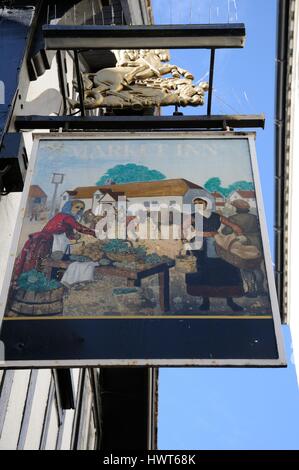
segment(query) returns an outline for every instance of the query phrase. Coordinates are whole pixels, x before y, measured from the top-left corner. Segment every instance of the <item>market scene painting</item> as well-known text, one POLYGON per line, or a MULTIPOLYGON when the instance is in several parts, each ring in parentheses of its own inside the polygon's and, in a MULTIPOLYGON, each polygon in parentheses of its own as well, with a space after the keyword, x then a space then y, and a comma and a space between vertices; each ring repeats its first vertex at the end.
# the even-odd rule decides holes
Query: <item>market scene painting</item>
POLYGON ((272 312, 262 239, 256 187, 253 175, 248 138, 128 139, 65 139, 61 138, 39 139, 33 175, 28 194, 6 309, 6 318, 75 317, 154 317, 251 316, 270 316, 272 312))

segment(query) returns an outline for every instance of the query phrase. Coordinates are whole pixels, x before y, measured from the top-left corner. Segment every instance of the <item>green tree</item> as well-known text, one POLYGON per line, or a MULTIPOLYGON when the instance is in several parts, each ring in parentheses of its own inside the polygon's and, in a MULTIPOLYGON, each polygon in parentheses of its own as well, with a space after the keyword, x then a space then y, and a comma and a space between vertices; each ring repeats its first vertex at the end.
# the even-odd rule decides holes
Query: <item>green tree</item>
POLYGON ((157 170, 153 170, 143 165, 134 164, 133 162, 128 164, 120 164, 113 167, 106 171, 106 172, 96 183, 96 185, 104 185, 110 180, 117 184, 132 182, 153 181, 162 180, 167 177, 162 173, 157 170))
POLYGON ((218 192, 220 187, 221 187, 221 179, 218 177, 213 177, 206 181, 206 183, 204 184, 204 188, 208 191, 211 192, 218 192))
POLYGON ((221 179, 218 177, 213 177, 206 181, 205 185, 204 183, 204 188, 208 190, 210 192, 218 192, 224 196, 224 197, 228 197, 231 193, 237 190, 245 190, 249 191, 254 190, 254 185, 252 182, 244 181, 238 181, 233 183, 227 187, 223 187, 221 179))
POLYGON ((229 191, 230 193, 236 190, 241 190, 250 191, 254 190, 254 185, 252 182, 244 181, 237 181, 229 186, 229 191))

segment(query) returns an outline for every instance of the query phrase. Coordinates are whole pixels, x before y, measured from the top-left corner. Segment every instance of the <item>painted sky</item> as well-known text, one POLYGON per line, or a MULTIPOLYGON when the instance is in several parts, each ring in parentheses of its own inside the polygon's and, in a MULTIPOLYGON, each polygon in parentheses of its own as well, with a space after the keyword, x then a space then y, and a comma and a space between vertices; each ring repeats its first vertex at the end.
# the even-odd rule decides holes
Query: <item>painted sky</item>
POLYGON ((165 141, 160 140, 113 140, 101 141, 87 140, 41 141, 39 145, 38 157, 35 167, 35 173, 32 184, 39 184, 50 197, 54 189, 51 180, 53 172, 64 173, 65 177, 63 184, 59 189, 60 194, 65 190, 71 190, 79 186, 92 186, 110 168, 118 164, 135 163, 145 165, 152 169, 159 170, 168 178, 184 178, 202 186, 211 177, 220 177, 224 186, 240 180, 252 181, 252 176, 248 143, 247 139, 219 139, 211 141, 210 139, 165 141))

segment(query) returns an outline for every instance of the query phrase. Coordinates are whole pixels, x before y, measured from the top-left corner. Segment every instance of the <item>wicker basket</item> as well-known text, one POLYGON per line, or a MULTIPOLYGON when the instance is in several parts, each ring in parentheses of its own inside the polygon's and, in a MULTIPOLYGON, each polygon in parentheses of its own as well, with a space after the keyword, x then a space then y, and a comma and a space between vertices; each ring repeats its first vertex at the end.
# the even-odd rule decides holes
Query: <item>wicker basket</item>
POLYGON ((106 253, 107 258, 113 261, 122 262, 133 262, 137 260, 136 254, 132 253, 114 253, 110 252, 112 253, 106 253))
POLYGON ((84 251, 83 250, 83 255, 89 258, 93 261, 98 261, 103 258, 104 254, 100 245, 96 242, 94 243, 90 243, 86 245, 84 251))
POLYGON ((197 259, 195 256, 189 255, 191 256, 181 256, 176 258, 175 262, 176 270, 183 273, 187 273, 196 272, 197 270, 197 259))
POLYGON ((255 258, 249 259, 245 259, 228 250, 225 249, 216 243, 215 245, 216 247, 216 252, 219 257, 238 268, 241 269, 251 270, 259 268, 262 260, 261 256, 255 258))

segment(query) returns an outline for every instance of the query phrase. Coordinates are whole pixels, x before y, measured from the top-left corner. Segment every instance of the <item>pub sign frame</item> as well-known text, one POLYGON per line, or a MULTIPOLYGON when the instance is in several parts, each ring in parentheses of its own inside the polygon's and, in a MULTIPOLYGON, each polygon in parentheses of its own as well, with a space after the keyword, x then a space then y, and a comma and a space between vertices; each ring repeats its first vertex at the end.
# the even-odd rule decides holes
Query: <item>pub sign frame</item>
MULTIPOLYGON (((1 338, 5 346, 5 367, 164 366, 236 366, 279 367, 286 365, 280 324, 280 320, 255 148, 255 132, 133 132, 121 132, 36 134, 14 235, 1 298, 3 319, 1 338), (100 260, 91 256, 89 252, 71 253, 72 245, 58 257, 53 258, 57 220, 62 225, 78 217, 64 209, 73 210, 74 201, 81 203, 81 216, 85 215, 84 226, 93 231, 91 218, 100 213, 94 210, 95 199, 104 197, 107 204, 114 203, 116 195, 135 202, 149 197, 147 207, 170 198, 172 204, 189 203, 192 211, 199 200, 204 200, 209 218, 213 215, 215 228, 201 228, 201 232, 215 234, 224 241, 221 257, 215 251, 215 241, 205 241, 192 262, 188 243, 183 256, 181 250, 175 254, 166 251, 176 244, 153 242, 161 250, 159 263, 154 257, 153 244, 140 247, 136 241, 127 244, 128 249, 123 249, 125 243, 104 245, 105 255, 100 260), (225 228, 225 221, 242 212, 253 212, 251 220, 258 220, 263 265, 236 265, 232 268, 231 260, 218 262, 227 248, 227 237, 242 239, 246 233, 234 233, 232 221, 225 228), (51 316, 43 310, 30 310, 32 298, 38 296, 30 286, 33 271, 33 282, 40 282, 40 297, 54 304, 51 316), (232 290, 222 291, 223 279, 206 288, 206 273, 218 271, 227 266, 232 290), (59 300, 44 291, 43 283, 48 282, 54 291, 60 288, 54 284, 63 280, 63 311, 55 312, 59 300), (78 279, 74 263, 85 263, 92 273, 86 282, 80 265, 78 279), (38 227, 37 233, 43 232, 41 250, 39 234, 32 238, 37 240, 33 250, 31 231, 38 227), (94 312, 81 315, 82 298, 94 312), (143 256, 142 268, 134 266, 134 254, 143 256), (262 284, 267 292, 257 291, 258 276, 263 276, 262 284), (54 173, 62 175, 56 184, 50 181, 54 173), (42 259, 43 268, 35 263, 36 252, 42 259), (21 266, 18 279, 14 275, 17 265, 21 266), (43 194, 49 198, 38 208, 43 194), (236 171, 237 177, 230 179, 230 171, 236 171), (110 302, 110 308, 105 307, 105 301, 110 302), (74 269, 68 269, 71 260, 74 269), (223 294, 217 296, 214 288, 223 294), (236 292, 243 288, 242 296, 236 292), (46 242, 44 232, 47 224, 46 242)), ((137 220, 133 209, 126 220, 137 220)), ((89 245, 77 239, 73 244, 89 245)), ((251 236, 250 249, 255 252, 251 236)), ((244 251, 243 240, 239 248, 244 251)))

